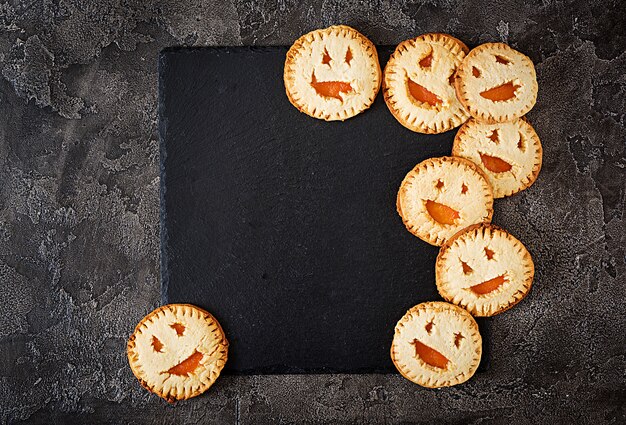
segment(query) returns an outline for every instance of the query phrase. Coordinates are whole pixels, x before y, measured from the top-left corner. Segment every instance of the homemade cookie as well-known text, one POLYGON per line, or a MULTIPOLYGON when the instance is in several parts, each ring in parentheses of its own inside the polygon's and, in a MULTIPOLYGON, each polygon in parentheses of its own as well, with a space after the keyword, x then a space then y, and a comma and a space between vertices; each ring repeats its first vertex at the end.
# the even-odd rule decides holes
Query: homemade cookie
POLYGON ((460 384, 472 377, 479 365, 482 353, 482 340, 476 321, 467 311, 454 305, 443 302, 425 302, 417 305, 410 309, 396 325, 391 351, 391 358, 398 371, 406 378, 415 383, 425 387, 435 388, 460 384))
POLYGON ((314 31, 304 35, 297 40, 288 51, 284 69, 284 81, 287 95, 291 103, 302 112, 312 117, 328 121, 348 119, 367 109, 373 102, 381 85, 381 71, 375 46, 367 38, 351 27, 340 25, 314 31))
POLYGON ((412 234, 433 245, 441 245, 460 230, 475 223, 490 222, 493 212, 493 197, 492 190, 487 178, 477 165, 463 158, 453 157, 429 158, 418 164, 405 177, 400 187, 397 198, 397 210, 407 228, 412 234))
POLYGON ((542 163, 542 148, 541 143, 533 127, 522 117, 511 122, 491 124, 481 123, 472 118, 460 128, 455 138, 452 150, 452 155, 466 158, 479 165, 488 177, 493 189, 494 197, 500 198, 514 194, 532 185, 538 176, 542 163))
POLYGON ((158 308, 142 319, 129 339, 127 347, 128 359, 132 370, 142 386, 170 402, 193 397, 202 393, 212 385, 219 375, 227 359, 228 343, 218 321, 208 312, 192 305, 184 304, 170 304, 158 308))
POLYGON ((418 133, 442 133, 460 125, 468 119, 469 115, 456 96, 454 85, 454 78, 456 70, 469 50, 466 45, 454 37, 444 34, 425 34, 413 39, 407 40, 399 44, 387 63, 384 73, 383 84, 384 99, 393 116, 405 127, 418 133))
POLYGON ((511 121, 526 114, 535 105, 538 89, 534 65, 530 58, 503 43, 486 43, 475 48, 467 55, 457 70, 457 76, 455 83, 457 97, 473 117, 480 121, 490 123, 511 121))
POLYGON ((534 272, 534 266, 530 254, 521 242, 504 230, 490 224, 478 224, 465 229, 441 247, 436 263, 436 279, 438 291, 444 299, 465 308, 476 316, 492 316, 510 308, 523 299, 531 288, 534 272))

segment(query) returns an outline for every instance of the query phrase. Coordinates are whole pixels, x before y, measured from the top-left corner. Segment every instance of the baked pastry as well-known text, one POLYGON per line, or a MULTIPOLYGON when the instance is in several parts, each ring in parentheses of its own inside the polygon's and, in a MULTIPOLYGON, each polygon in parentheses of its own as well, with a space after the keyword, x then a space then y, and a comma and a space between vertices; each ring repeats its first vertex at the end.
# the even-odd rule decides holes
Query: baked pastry
POLYGON ((524 115, 531 110, 536 101, 538 88, 534 65, 530 58, 503 43, 487 43, 477 47, 470 51, 458 68, 455 83, 457 97, 472 116, 478 121, 490 123, 511 121, 524 115))
POLYGON ((220 325, 212 315, 204 310, 189 304, 170 304, 157 308, 142 319, 129 339, 127 346, 127 353, 130 367, 142 386, 170 402, 194 397, 204 392, 215 382, 226 362, 228 351, 228 343, 220 325))
POLYGON ((440 245, 466 226, 482 222, 490 222, 493 214, 493 196, 491 187, 481 169, 472 162, 463 158, 453 157, 429 158, 414 167, 405 177, 400 187, 397 198, 397 210, 407 228, 412 234, 433 245, 440 245))
POLYGON ((495 198, 500 198, 512 195, 531 186, 535 181, 542 166, 542 148, 540 140, 532 126, 523 118, 519 118, 510 122, 491 124, 482 123, 471 119, 460 128, 455 138, 452 150, 452 155, 466 158, 477 164, 487 176, 492 186, 495 198))
POLYGON ((375 99, 381 85, 381 71, 375 46, 372 42, 356 30, 347 26, 340 25, 313 31, 302 36, 292 45, 287 54, 284 70, 284 81, 287 95, 291 103, 299 110, 312 117, 328 121, 348 119, 369 108, 375 99))
POLYGON ((412 307, 396 325, 391 351, 391 358, 398 371, 408 380, 425 387, 435 388, 456 385, 464 382, 473 376, 479 365, 482 353, 482 340, 477 323, 466 310, 446 302, 425 302, 412 307))
POLYGON ((469 50, 466 45, 459 40, 446 34, 423 34, 416 38, 404 41, 398 45, 388 61, 384 71, 383 86, 384 99, 393 116, 405 127, 418 133, 441 133, 457 127, 468 119, 469 115, 456 96, 454 82, 456 70, 469 50))
POLYGON ((466 309, 475 316, 492 316, 511 308, 527 295, 531 287, 534 274, 534 265, 530 254, 521 242, 504 230, 490 224, 478 224, 463 230, 441 247, 436 263, 436 280, 438 291, 443 298, 466 309))

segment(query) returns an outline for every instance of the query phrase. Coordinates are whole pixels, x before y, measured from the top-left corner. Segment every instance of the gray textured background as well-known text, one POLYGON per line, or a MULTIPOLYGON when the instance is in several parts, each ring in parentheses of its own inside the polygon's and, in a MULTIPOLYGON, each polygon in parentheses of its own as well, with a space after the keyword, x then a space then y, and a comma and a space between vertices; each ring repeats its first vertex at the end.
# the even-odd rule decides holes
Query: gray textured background
POLYGON ((68 0, 0 1, 0 422, 139 423, 393 422, 398 423, 625 423, 625 303, 626 287, 624 203, 625 175, 626 7, 618 0, 595 7, 585 0, 566 2, 545 0, 522 6, 513 1, 491 2, 438 0, 391 3, 368 0, 351 2, 315 1, 305 6, 294 0, 253 4, 240 1, 78 1, 68 0), (390 44, 429 31, 449 32, 470 44, 502 40, 528 54, 535 61, 540 87, 538 103, 529 115, 544 144, 544 167, 537 183, 523 194, 496 203, 495 221, 519 237, 534 255, 537 270, 534 290, 518 307, 492 320, 491 369, 464 385, 442 390, 424 390, 395 375, 350 375, 223 377, 203 396, 172 407, 141 389, 126 364, 125 341, 139 319, 159 304, 159 240, 158 153, 156 113, 157 54, 163 47, 181 45, 289 44, 303 32, 335 23, 353 25, 379 44, 390 44))

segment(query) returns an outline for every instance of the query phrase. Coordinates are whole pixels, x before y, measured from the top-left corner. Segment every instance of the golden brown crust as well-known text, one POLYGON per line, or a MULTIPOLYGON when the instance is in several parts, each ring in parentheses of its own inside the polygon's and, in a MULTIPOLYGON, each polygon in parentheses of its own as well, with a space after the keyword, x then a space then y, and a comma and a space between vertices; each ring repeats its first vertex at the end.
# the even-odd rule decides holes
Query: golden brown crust
POLYGON ((323 29, 319 29, 303 35, 295 41, 287 53, 283 75, 286 94, 291 104, 301 112, 318 119, 322 119, 327 121, 344 120, 359 114, 371 106, 380 88, 382 74, 375 45, 366 37, 355 29, 344 25, 336 25, 323 29), (366 80, 371 79, 371 88, 358 96, 357 100, 344 104, 343 99, 340 107, 332 103, 334 99, 330 99, 326 102, 303 92, 304 85, 298 80, 298 60, 303 51, 311 47, 312 43, 333 37, 348 39, 356 41, 356 46, 364 52, 364 62, 359 69, 363 74, 362 78, 366 80))
MULTIPOLYGON (((452 57, 459 65, 469 50, 465 44, 456 38, 444 33, 429 33, 402 42, 397 46, 386 65, 384 70, 382 87, 385 103, 396 120, 409 130, 420 133, 429 134, 435 134, 445 132, 462 124, 469 116, 457 99, 453 87, 450 94, 450 98, 446 100, 446 108, 436 112, 424 104, 418 105, 405 94, 406 86, 404 79, 397 81, 396 74, 403 72, 407 72, 405 68, 408 63, 403 65, 403 55, 408 55, 421 44, 437 45, 449 52, 449 57, 445 56, 448 60, 452 57)), ((437 74, 440 79, 440 85, 450 86, 449 77, 442 74, 437 74)), ((415 65, 413 60, 409 60, 411 70, 415 65)))
POLYGON ((473 376, 478 367, 482 354, 482 340, 477 323, 467 311, 455 305, 443 302, 425 302, 412 307, 398 322, 395 328, 393 340, 390 351, 390 356, 396 368, 403 377, 419 385, 430 388, 436 388, 456 385, 465 382, 473 376), (435 349, 445 353, 453 370, 441 369, 431 366, 418 359, 407 345, 414 339, 421 339, 423 343, 431 345, 435 349), (423 325, 429 321, 436 324, 436 333, 430 335, 422 332, 423 325), (463 335, 462 346, 450 347, 453 343, 456 331, 463 335))
POLYGON ((194 397, 204 392, 215 382, 228 358, 228 342, 221 326, 214 316, 205 310, 190 304, 169 304, 157 308, 144 317, 137 325, 134 331, 129 338, 127 345, 127 353, 129 364, 133 373, 138 380, 142 387, 171 403, 176 401, 194 397), (149 324, 155 320, 159 320, 165 313, 170 313, 177 318, 192 317, 201 318, 207 322, 211 333, 209 337, 214 339, 215 348, 211 354, 213 359, 211 363, 212 371, 199 385, 192 388, 185 388, 181 391, 177 388, 165 389, 160 385, 149 382, 143 369, 143 365, 139 358, 137 347, 137 337, 147 329, 149 324))
POLYGON ((452 155, 468 159, 477 164, 486 175, 492 186, 495 199, 513 195, 528 188, 536 181, 542 166, 542 156, 543 152, 540 139, 532 126, 525 117, 505 123, 487 124, 470 119, 459 129, 455 137, 452 149, 452 155), (481 152, 505 160, 513 166, 512 170, 504 173, 497 173, 489 171, 481 161, 481 152), (488 139, 488 134, 492 134, 495 130, 499 136, 500 141, 496 144, 488 139), (518 146, 518 137, 521 144, 523 137, 524 151, 522 152, 518 146))
MULTIPOLYGON (((431 245, 439 246, 443 244, 448 237, 470 224, 481 222, 490 222, 493 215, 493 195, 491 187, 485 174, 477 165, 466 159, 458 157, 441 157, 427 159, 418 164, 406 175, 401 184, 396 200, 397 211, 408 231, 431 245), (467 219, 463 219, 458 224, 446 226, 437 225, 428 215, 420 214, 424 211, 416 211, 413 215, 402 206, 410 202, 414 197, 431 198, 428 193, 418 193, 410 192, 408 188, 420 178, 421 173, 432 173, 434 169, 443 168, 450 164, 454 168, 452 172, 457 172, 467 177, 466 185, 471 186, 471 197, 465 202, 461 202, 461 197, 451 195, 460 212, 471 208, 467 219), (472 204, 479 195, 483 204, 472 204), (426 220, 430 220, 430 225, 425 225, 426 220)), ((445 180, 447 174, 451 171, 434 171, 441 175, 441 179, 445 180)), ((446 206, 449 202, 443 202, 446 206)))
MULTIPOLYGON (((436 260, 435 272, 438 291, 445 300, 465 308, 473 315, 479 317, 487 317, 499 314, 513 307, 526 297, 531 289, 535 270, 531 255, 522 243, 502 228, 493 224, 479 223, 468 227, 460 231, 442 245, 436 260), (520 264, 509 264, 507 269, 519 267, 520 271, 514 278, 516 282, 507 282, 510 286, 501 291, 495 290, 493 294, 486 294, 487 298, 482 298, 469 291, 453 287, 462 284, 463 277, 453 275, 448 272, 454 262, 458 260, 464 260, 459 252, 453 255, 449 253, 461 242, 476 245, 465 251, 478 252, 482 247, 481 243, 472 243, 476 237, 491 240, 495 238, 505 239, 510 247, 508 255, 504 256, 510 262, 512 258, 511 252, 516 254, 515 260, 520 264)), ((468 261, 469 265, 472 269, 472 274, 477 274, 483 277, 474 278, 474 284, 494 277, 493 264, 490 271, 481 273, 479 266, 468 261)))
POLYGON ((491 124, 510 121, 523 116, 532 109, 536 101, 538 89, 535 70, 532 60, 504 43, 485 43, 471 50, 458 68, 455 80, 455 87, 458 98, 472 117, 479 121, 491 124), (490 102, 480 97, 480 92, 508 82, 514 82, 520 86, 523 93, 516 98, 500 102, 490 102), (512 61, 507 64, 516 68, 507 70, 506 76, 501 72, 495 73, 492 67, 497 65, 495 61, 489 63, 491 56, 505 55, 512 61), (481 86, 476 79, 484 77, 488 78, 492 82, 486 86, 481 86), (473 73, 473 67, 480 67, 480 76, 476 77, 473 73))

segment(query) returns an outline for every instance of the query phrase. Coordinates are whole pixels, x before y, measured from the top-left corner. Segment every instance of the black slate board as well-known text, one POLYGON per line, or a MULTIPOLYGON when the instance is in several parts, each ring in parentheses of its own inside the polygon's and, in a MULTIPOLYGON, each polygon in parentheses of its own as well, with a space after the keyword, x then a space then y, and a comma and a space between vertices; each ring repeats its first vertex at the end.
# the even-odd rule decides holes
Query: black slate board
MULTIPOLYGON (((164 303, 189 302, 210 310, 220 321, 231 344, 226 370, 232 373, 386 372, 395 370, 388 356, 395 324, 409 307, 423 301, 439 299, 434 282, 434 263, 438 250, 407 233, 395 210, 396 193, 402 179, 413 166, 425 158, 450 154, 454 131, 439 135, 420 135, 405 129, 390 115, 380 94, 369 111, 342 123, 318 121, 299 112, 288 102, 281 79, 286 48, 238 48, 168 49, 160 54, 159 112, 161 147, 161 272, 164 303)), ((393 49, 378 48, 383 66, 393 49)))

